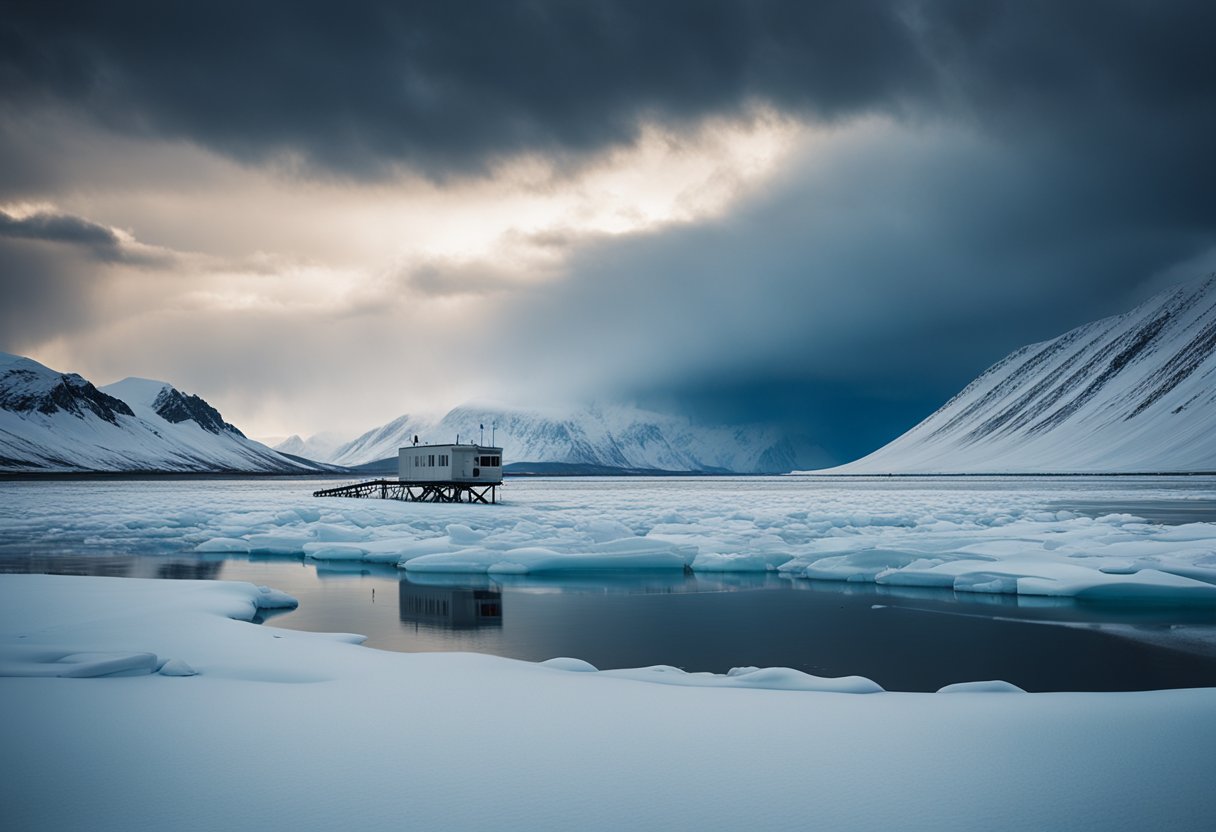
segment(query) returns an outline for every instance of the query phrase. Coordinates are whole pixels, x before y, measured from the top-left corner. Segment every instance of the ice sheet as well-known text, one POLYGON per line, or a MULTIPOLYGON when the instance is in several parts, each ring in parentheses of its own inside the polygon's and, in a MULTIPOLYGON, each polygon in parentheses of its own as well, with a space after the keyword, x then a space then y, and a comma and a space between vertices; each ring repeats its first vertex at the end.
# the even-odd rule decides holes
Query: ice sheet
POLYGON ((0 677, 0 797, 6 829, 185 830, 293 828, 566 830, 659 829, 876 829, 1021 831, 1028 829, 1208 830, 1216 807, 1209 775, 1216 763, 1216 690, 1016 695, 998 681, 952 687, 942 694, 891 694, 858 677, 827 680, 783 668, 738 668, 727 675, 691 674, 665 667, 603 672, 570 657, 541 665, 471 654, 395 654, 358 647, 343 638, 246 624, 265 594, 251 584, 3 574, 0 578, 0 650, 168 656, 164 668, 196 675, 87 678, 0 677))

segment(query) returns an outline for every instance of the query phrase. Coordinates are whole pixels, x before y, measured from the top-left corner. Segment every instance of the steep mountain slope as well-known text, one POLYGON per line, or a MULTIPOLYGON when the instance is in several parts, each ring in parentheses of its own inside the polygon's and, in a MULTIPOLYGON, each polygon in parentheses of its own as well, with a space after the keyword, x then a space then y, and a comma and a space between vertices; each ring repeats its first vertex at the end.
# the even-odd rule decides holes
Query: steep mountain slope
POLYGON ((682 418, 625 407, 595 407, 574 411, 537 411, 494 406, 465 405, 437 419, 405 415, 338 448, 327 461, 352 466, 396 456, 398 448, 409 444, 416 434, 423 442, 481 441, 484 424, 484 442, 501 444, 508 462, 557 463, 614 468, 653 469, 677 471, 783 472, 824 459, 822 452, 767 429, 699 427, 682 418))
POLYGON ((282 472, 312 470, 246 438, 200 397, 183 394, 167 383, 132 378, 99 389, 77 374, 62 374, 28 358, 0 353, 0 471, 207 471, 282 472))
POLYGON ((1216 471, 1216 275, 1163 292, 1127 313, 1084 325, 1052 340, 1023 347, 990 368, 929 418, 886 446, 853 463, 830 470, 841 473, 1060 473, 1216 471))

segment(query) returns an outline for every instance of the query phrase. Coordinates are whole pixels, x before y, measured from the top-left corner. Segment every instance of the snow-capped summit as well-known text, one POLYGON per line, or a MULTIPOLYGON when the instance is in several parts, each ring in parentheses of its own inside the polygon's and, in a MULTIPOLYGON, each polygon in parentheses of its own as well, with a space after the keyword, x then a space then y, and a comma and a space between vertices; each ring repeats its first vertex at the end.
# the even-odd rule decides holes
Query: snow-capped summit
POLYGON ((132 411, 124 402, 103 392, 77 374, 65 374, 54 371, 31 359, 6 353, 0 353, 0 409, 19 414, 39 413, 47 417, 62 412, 83 418, 87 412, 111 424, 117 424, 119 415, 133 416, 132 411))
POLYGON ((134 377, 129 377, 123 380, 100 388, 106 393, 122 400, 135 409, 136 414, 145 417, 155 416, 175 424, 190 421, 196 423, 204 430, 214 434, 226 432, 244 438, 244 434, 232 424, 225 422, 219 412, 199 396, 182 393, 169 383, 134 377))
POLYGON ((324 461, 353 466, 396 457, 398 449, 417 436, 424 442, 480 441, 501 445, 510 463, 546 463, 599 468, 752 473, 788 471, 795 467, 826 461, 823 452, 766 427, 708 427, 696 425, 686 418, 620 405, 596 405, 575 409, 525 409, 495 404, 480 403, 461 405, 439 418, 406 414, 343 445, 324 461))
POLYGON ((1161 292, 1129 312, 1083 325, 1054 339, 1020 348, 993 366, 923 422, 884 447, 831 473, 1046 473, 1161 472, 1216 471, 1216 275, 1161 292))
POLYGON ((326 460, 330 458, 336 449, 347 440, 329 432, 323 432, 310 436, 306 439, 298 435, 294 435, 276 442, 272 447, 277 451, 283 453, 315 460, 326 460))
POLYGON ((100 389, 77 374, 60 373, 28 358, 0 353, 0 471, 209 471, 278 472, 316 470, 248 439, 236 428, 224 421, 218 411, 198 396, 185 394, 168 383, 132 377, 100 389))

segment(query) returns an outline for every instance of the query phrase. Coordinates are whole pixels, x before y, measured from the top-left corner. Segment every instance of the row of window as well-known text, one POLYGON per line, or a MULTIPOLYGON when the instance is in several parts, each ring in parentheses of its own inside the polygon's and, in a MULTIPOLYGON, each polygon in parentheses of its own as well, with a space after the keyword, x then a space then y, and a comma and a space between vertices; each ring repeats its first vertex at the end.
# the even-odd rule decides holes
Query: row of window
MULTIPOLYGON (((413 458, 413 467, 445 467, 449 465, 450 459, 449 454, 415 454, 413 458)), ((476 457, 476 464, 486 467, 494 467, 501 466, 501 455, 491 455, 476 457)))

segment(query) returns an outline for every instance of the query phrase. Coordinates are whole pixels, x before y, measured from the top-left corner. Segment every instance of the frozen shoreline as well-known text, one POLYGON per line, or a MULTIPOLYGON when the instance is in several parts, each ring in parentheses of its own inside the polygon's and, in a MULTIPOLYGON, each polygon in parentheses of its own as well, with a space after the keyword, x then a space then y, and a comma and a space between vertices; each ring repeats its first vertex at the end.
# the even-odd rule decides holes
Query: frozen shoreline
POLYGON ((27 575, 0 577, 0 650, 54 648, 76 652, 143 652, 184 663, 199 675, 90 678, 0 678, 1 800, 11 829, 252 828, 415 827, 533 829, 603 828, 804 828, 811 822, 846 829, 1168 828, 1206 830, 1216 802, 1207 777, 1216 761, 1216 689, 1107 694, 865 693, 864 680, 823 680, 846 693, 805 690, 816 678, 776 668, 729 678, 658 670, 587 672, 576 660, 542 665, 471 654, 395 654, 356 646, 357 637, 277 630, 246 623, 262 594, 251 584, 27 575))

